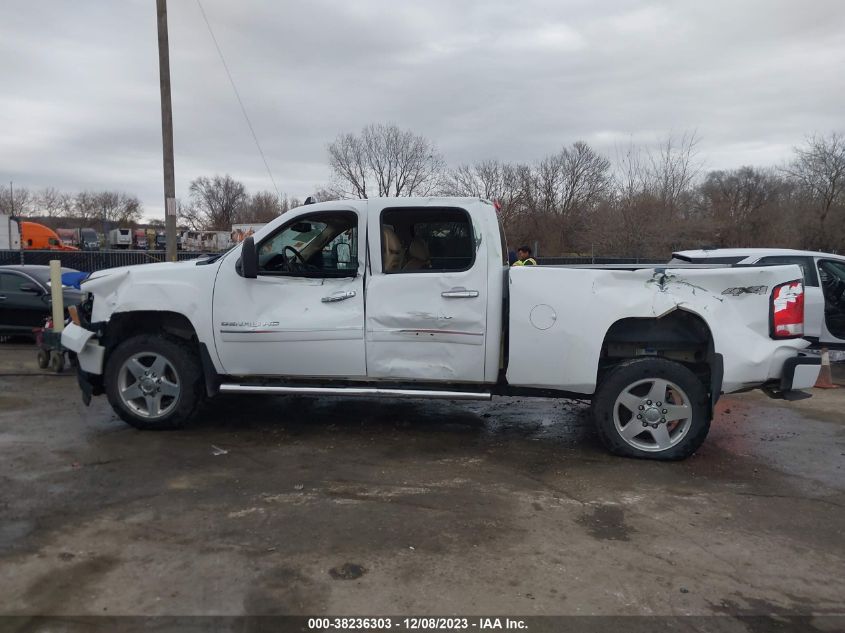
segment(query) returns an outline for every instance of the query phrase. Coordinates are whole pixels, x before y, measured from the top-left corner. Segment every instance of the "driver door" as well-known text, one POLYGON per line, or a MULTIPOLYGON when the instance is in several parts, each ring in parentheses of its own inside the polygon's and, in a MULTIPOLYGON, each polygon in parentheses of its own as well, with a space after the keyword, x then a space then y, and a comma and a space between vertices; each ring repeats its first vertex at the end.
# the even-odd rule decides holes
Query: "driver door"
POLYGON ((260 260, 257 279, 246 279, 239 274, 238 249, 225 259, 220 268, 215 285, 213 304, 214 337, 219 358, 227 374, 239 376, 254 375, 295 377, 366 377, 364 326, 364 246, 360 236, 365 234, 362 217, 351 209, 300 214, 256 242, 260 260))

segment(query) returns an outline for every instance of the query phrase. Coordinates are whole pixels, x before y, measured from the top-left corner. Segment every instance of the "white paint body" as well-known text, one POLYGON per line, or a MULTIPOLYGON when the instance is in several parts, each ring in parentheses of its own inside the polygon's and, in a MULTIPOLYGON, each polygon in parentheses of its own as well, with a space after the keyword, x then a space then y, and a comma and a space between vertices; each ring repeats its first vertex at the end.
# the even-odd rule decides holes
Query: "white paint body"
POLYGON ((802 266, 805 280, 805 336, 817 340, 821 345, 845 346, 845 338, 836 336, 828 329, 825 317, 825 299, 819 280, 819 263, 828 260, 845 264, 845 256, 827 253, 789 249, 763 248, 735 248, 730 249, 692 250, 674 253, 675 259, 688 258, 695 262, 706 263, 709 259, 722 261, 729 259, 732 263, 746 265, 761 265, 786 260, 806 262, 807 267, 802 266))
MULTIPOLYGON (((97 272, 82 287, 94 296, 92 322, 108 322, 114 314, 141 311, 170 311, 186 316, 207 348, 217 373, 234 377, 267 376, 430 385, 494 385, 499 379, 504 333, 509 335, 506 381, 510 386, 557 389, 589 396, 595 391, 602 345, 609 328, 621 318, 656 318, 681 309, 700 316, 711 330, 716 352, 724 356, 724 393, 756 386, 780 378, 785 361, 809 344, 802 339, 774 340, 769 337, 769 294, 722 295, 726 288, 775 285, 802 277, 797 265, 748 269, 714 268, 670 268, 665 271, 633 266, 629 269, 545 267, 507 268, 495 210, 489 202, 470 198, 331 201, 291 210, 257 231, 257 241, 298 217, 317 211, 351 211, 358 215, 358 272, 354 277, 321 279, 269 276, 246 280, 236 269, 242 246, 236 247, 211 264, 193 261, 144 265, 97 272), (381 270, 379 217, 382 208, 455 206, 466 210, 472 221, 476 252, 473 267, 462 272, 390 275, 381 270), (503 323, 503 298, 507 292, 510 307, 507 323, 503 323), (343 301, 323 300, 343 295, 343 301)), ((84 369, 92 373, 102 373, 102 355, 88 354, 84 369)), ((66 338, 81 348, 98 345, 96 339, 70 335, 66 338)), ((801 382, 816 381, 808 372, 800 372, 801 382)))

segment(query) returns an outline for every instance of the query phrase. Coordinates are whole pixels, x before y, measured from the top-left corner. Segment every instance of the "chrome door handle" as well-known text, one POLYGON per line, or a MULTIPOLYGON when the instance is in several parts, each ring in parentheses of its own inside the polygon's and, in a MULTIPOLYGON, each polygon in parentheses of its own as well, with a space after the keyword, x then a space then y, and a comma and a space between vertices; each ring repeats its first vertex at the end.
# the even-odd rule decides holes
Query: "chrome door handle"
POLYGON ((465 288, 461 287, 457 287, 449 290, 441 292, 441 296, 445 298, 474 298, 479 296, 479 292, 476 290, 469 290, 465 288))
POLYGON ((0 296, 0 300, 5 300, 6 298, 6 296, 4 295, 2 296, 0 296))
POLYGON ((322 297, 321 302, 326 303, 337 302, 345 300, 356 296, 356 291, 352 290, 354 291, 338 292, 328 296, 322 297))

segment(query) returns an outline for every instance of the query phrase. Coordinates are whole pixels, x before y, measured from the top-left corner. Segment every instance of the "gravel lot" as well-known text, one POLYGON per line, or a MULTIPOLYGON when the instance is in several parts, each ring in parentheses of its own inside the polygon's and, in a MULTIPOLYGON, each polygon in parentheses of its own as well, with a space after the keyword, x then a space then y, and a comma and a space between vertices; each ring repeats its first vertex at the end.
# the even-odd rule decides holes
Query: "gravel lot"
POLYGON ((709 439, 698 454, 682 463, 657 463, 609 457, 599 445, 584 405, 567 401, 498 399, 491 404, 263 397, 219 399, 190 431, 139 433, 117 420, 102 397, 83 407, 73 376, 38 375, 32 346, 0 344, 0 590, 3 614, 617 614, 841 614, 845 609, 845 390, 815 391, 813 399, 792 403, 771 400, 759 393, 723 398, 709 439))

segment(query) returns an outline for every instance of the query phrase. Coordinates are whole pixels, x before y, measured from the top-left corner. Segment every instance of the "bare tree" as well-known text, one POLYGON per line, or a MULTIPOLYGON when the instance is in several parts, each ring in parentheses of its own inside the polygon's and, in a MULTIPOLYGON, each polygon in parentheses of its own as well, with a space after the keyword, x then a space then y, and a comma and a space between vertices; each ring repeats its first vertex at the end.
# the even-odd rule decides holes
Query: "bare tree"
POLYGON ((0 187, 0 213, 7 215, 12 215, 23 217, 34 215, 38 213, 36 202, 36 196, 27 188, 10 185, 8 186, 4 185, 0 187))
POLYGON ((362 139, 350 132, 339 136, 335 141, 328 145, 329 161, 336 183, 335 187, 338 197, 347 198, 358 198, 365 199, 369 197, 368 180, 371 176, 366 150, 362 139))
POLYGON ((644 171, 646 187, 660 202, 664 209, 674 211, 680 210, 685 202, 684 196, 689 193, 696 178, 700 174, 702 166, 698 158, 698 145, 700 140, 695 131, 684 133, 679 137, 669 133, 659 144, 656 149, 647 152, 647 163, 644 171))
POLYGON ((51 186, 38 191, 36 194, 38 208, 41 215, 48 217, 67 216, 72 207, 72 195, 61 192, 51 186))
POLYGON ((248 200, 248 195, 243 184, 227 174, 227 176, 199 177, 192 181, 189 188, 191 201, 182 211, 182 219, 193 226, 210 230, 228 230, 235 223, 248 200))
POLYGON ((525 208, 524 213, 532 226, 536 238, 542 235, 547 248, 563 252, 583 245, 590 214, 611 189, 610 160, 596 152, 586 143, 579 141, 555 154, 547 157, 532 167, 518 165, 516 172, 520 185, 520 199, 525 208))
POLYGON ((701 212, 710 229, 711 244, 722 246, 751 246, 762 243, 774 244, 778 240, 780 227, 777 216, 781 210, 780 203, 788 185, 773 171, 746 166, 733 170, 709 172, 699 188, 701 212))
POLYGON ((266 191, 262 191, 251 195, 243 207, 239 214, 239 220, 242 222, 266 223, 271 221, 288 209, 288 201, 286 197, 280 199, 274 192, 266 191))
POLYGON ((524 230, 526 223, 522 201, 519 173, 516 166, 493 159, 489 159, 471 165, 467 164, 460 165, 448 173, 443 188, 444 195, 475 197, 496 201, 499 218, 509 236, 518 241, 530 238, 529 232, 524 230))
POLYGON ((807 236, 807 245, 813 248, 826 248, 830 249, 845 246, 845 231, 842 226, 845 213, 845 134, 834 132, 826 136, 815 135, 808 138, 804 146, 795 148, 796 159, 786 170, 803 191, 805 200, 803 205, 810 220, 807 236))
POLYGON ((372 124, 365 127, 359 136, 351 133, 343 134, 328 146, 329 161, 335 181, 335 189, 338 196, 359 198, 397 196, 432 195, 440 188, 445 167, 445 162, 433 143, 421 136, 393 125, 372 124))

